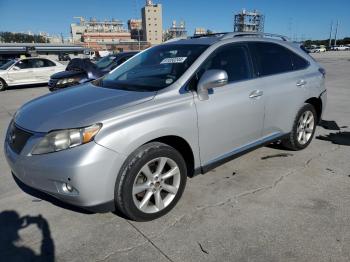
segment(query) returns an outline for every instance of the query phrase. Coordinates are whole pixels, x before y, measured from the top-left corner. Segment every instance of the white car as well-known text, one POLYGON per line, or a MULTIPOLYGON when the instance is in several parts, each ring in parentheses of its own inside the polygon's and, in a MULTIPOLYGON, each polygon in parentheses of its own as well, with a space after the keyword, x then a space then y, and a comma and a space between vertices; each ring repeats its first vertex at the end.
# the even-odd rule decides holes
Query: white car
POLYGON ((315 47, 310 49, 310 53, 322 53, 326 52, 326 48, 324 47, 315 47))
POLYGON ((350 50, 350 47, 342 45, 338 45, 340 46, 334 46, 333 45, 332 50, 337 51, 346 51, 350 50))
POLYGON ((44 58, 26 58, 24 59, 18 59, 12 60, 0 67, 0 91, 4 91, 8 86, 12 86, 34 84, 48 83, 51 75, 61 71, 66 70, 64 65, 52 60, 44 58))

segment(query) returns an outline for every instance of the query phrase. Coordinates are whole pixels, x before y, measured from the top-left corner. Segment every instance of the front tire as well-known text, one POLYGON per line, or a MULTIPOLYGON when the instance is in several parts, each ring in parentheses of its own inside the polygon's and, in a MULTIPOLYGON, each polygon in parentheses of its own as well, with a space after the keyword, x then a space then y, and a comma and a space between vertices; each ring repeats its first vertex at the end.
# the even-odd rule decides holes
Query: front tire
POLYGON ((292 131, 287 139, 282 142, 283 146, 287 147, 289 149, 296 151, 305 149, 311 142, 315 133, 317 120, 317 116, 315 108, 310 104, 305 104, 299 111, 294 121, 293 127, 292 131))
POLYGON ((2 79, 0 77, 0 92, 3 91, 5 91, 7 87, 7 86, 6 82, 2 79))
POLYGON ((116 208, 129 218, 136 221, 149 221, 160 217, 166 214, 174 207, 181 197, 186 184, 187 174, 186 164, 181 154, 173 148, 165 144, 157 142, 153 142, 142 146, 133 153, 125 162, 117 178, 115 188, 115 200, 116 208))

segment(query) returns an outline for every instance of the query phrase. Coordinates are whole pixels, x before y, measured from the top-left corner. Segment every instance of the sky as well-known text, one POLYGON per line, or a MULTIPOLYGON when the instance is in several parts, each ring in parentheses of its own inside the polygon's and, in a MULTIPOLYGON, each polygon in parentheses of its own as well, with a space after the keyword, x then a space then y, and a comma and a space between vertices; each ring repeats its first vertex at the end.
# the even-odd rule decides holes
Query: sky
MULTIPOLYGON (((203 27, 218 32, 233 31, 233 15, 243 8, 250 10, 257 9, 265 15, 265 32, 284 34, 296 40, 317 39, 328 39, 331 23, 339 20, 339 38, 350 37, 350 0, 342 0, 325 1, 321 0, 244 0, 215 0, 211 1, 171 0, 154 0, 155 3, 163 4, 163 29, 170 27, 172 20, 185 20, 189 35, 192 35, 196 27, 203 27)), ((114 18, 122 20, 126 25, 128 18, 141 18, 141 8, 144 4, 145 0, 0 0, 0 31, 26 32, 30 31, 35 33, 42 32, 53 34, 62 34, 66 37, 70 35, 70 24, 76 21, 73 16, 95 17, 101 20, 114 18)))

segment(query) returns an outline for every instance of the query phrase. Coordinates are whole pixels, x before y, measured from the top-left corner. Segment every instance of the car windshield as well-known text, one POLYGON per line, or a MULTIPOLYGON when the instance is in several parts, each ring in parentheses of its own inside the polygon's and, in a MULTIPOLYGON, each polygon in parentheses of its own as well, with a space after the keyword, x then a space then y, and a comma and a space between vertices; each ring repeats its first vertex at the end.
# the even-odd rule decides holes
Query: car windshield
POLYGON ((95 82, 96 85, 108 88, 129 90, 134 91, 158 91, 170 85, 176 81, 208 47, 208 45, 185 45, 170 44, 166 45, 160 45, 149 49, 135 56, 120 66, 119 68, 98 81, 95 82))
POLYGON ((11 60, 9 61, 0 67, 0 70, 6 70, 16 62, 16 60, 11 60))
POLYGON ((113 63, 114 59, 116 59, 116 55, 109 55, 101 59, 97 62, 95 63, 96 65, 99 69, 103 69, 107 67, 113 63))

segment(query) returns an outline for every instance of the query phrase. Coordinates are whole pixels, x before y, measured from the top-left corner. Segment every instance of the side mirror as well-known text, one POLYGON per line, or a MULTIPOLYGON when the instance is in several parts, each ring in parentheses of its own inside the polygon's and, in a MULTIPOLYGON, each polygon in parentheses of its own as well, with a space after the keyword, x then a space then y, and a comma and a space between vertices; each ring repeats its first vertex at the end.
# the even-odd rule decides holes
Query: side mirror
POLYGON ((209 89, 223 86, 227 84, 228 82, 228 76, 225 70, 210 69, 212 70, 207 70, 200 79, 198 83, 197 90, 198 95, 200 100, 208 100, 209 98, 209 89))
POLYGON ((21 70, 20 69, 19 67, 15 66, 14 67, 13 65, 12 70, 17 71, 21 70))

